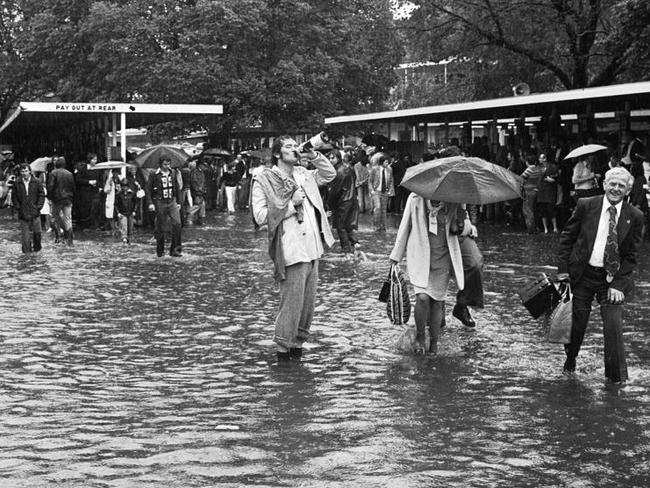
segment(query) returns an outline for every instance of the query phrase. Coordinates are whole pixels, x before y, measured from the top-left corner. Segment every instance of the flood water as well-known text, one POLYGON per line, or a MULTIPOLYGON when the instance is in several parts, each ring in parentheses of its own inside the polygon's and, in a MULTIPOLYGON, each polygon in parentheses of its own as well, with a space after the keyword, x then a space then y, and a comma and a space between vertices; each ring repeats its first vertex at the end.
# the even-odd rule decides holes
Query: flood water
POLYGON ((401 331, 387 322, 384 305, 375 300, 388 267, 387 257, 395 237, 396 220, 386 234, 373 234, 368 217, 362 218, 360 234, 367 260, 345 261, 338 252, 338 244, 324 257, 312 339, 301 363, 277 366, 271 337, 277 300, 264 233, 254 233, 248 215, 209 214, 206 227, 184 229, 184 257, 158 259, 149 233, 140 230, 130 247, 97 232, 78 233, 74 248, 54 246, 47 235, 40 255, 22 256, 17 225, 4 210, 0 215, 0 261, 2 265, 0 316, 0 485, 10 487, 236 487, 240 486, 367 487, 650 487, 650 246, 645 242, 637 271, 637 296, 626 308, 624 329, 631 380, 623 387, 607 384, 603 375, 601 322, 596 312, 580 353, 576 378, 562 377, 563 347, 545 342, 544 329, 521 305, 516 291, 540 272, 554 274, 556 236, 531 236, 499 226, 481 226, 479 244, 485 255, 486 309, 473 312, 479 327, 468 330, 448 313, 437 356, 414 357, 397 351, 395 341, 401 331))

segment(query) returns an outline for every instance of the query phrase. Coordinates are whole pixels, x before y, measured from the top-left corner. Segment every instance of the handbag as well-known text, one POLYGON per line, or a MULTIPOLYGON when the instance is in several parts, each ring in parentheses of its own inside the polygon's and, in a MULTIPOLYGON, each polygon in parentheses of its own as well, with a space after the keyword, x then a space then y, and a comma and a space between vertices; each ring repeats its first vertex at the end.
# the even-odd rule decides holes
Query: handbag
POLYGON ((533 318, 537 319, 545 313, 551 312, 560 300, 560 295, 554 285, 544 273, 541 273, 539 277, 532 282, 526 285, 523 289, 518 292, 523 305, 527 308, 533 318))
POLYGON ((410 298, 408 292, 407 282, 404 274, 397 264, 392 264, 390 271, 390 286, 389 295, 387 303, 387 314, 389 318, 394 325, 403 325, 407 323, 410 317, 411 307, 410 298))
POLYGON ((566 284, 561 294, 561 298, 558 304, 553 310, 549 316, 548 321, 548 333, 547 338, 550 343, 568 344, 571 342, 572 318, 573 307, 572 306, 572 295, 570 285, 566 284))
POLYGON ((391 268, 388 273, 387 277, 383 283, 378 297, 378 301, 385 303, 387 303, 390 295, 390 287, 391 285, 390 280, 392 269, 392 265, 391 268))

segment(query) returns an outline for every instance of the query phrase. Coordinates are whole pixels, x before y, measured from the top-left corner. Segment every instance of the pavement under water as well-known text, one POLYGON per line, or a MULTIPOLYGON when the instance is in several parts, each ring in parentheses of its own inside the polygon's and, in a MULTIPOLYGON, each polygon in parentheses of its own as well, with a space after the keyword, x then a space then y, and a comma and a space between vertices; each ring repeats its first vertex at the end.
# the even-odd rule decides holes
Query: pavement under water
POLYGON ((603 375, 601 321, 595 312, 573 378, 562 377, 563 347, 545 342, 544 324, 532 319, 520 302, 516 291, 542 271, 553 276, 557 235, 530 235, 502 226, 481 225, 479 243, 485 258, 486 309, 473 311, 479 327, 469 330, 448 314, 437 355, 413 356, 399 352, 394 344, 401 331, 387 321, 384 305, 375 300, 386 273, 397 224, 394 216, 388 233, 374 234, 368 216, 361 217, 360 234, 366 260, 345 260, 335 246, 321 261, 320 285, 312 336, 302 362, 277 365, 271 340, 277 300, 265 234, 254 231, 247 214, 209 214, 206 227, 185 229, 183 258, 157 258, 148 232, 141 229, 130 247, 105 234, 78 232, 74 247, 56 246, 46 236, 41 254, 22 256, 17 225, 4 210, 0 215, 0 260, 3 264, 0 339, 0 485, 10 487, 96 487, 303 486, 587 487, 608 486, 645 487, 650 485, 650 268, 649 245, 645 242, 638 264, 636 296, 625 310, 625 333, 630 379, 624 387, 608 384, 603 375))

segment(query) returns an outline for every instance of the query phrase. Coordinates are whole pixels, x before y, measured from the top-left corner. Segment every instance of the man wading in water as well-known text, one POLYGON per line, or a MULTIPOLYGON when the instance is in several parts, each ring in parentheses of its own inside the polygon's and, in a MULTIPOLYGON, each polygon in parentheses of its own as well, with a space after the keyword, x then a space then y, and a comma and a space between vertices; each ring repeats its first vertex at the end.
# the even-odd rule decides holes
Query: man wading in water
POLYGON ((282 136, 273 143, 272 149, 273 167, 264 171, 255 177, 252 187, 252 211, 255 222, 261 226, 268 225, 269 253, 274 264, 274 276, 280 290, 280 302, 275 324, 274 340, 277 345, 277 355, 278 361, 302 358, 302 346, 308 337, 314 310, 317 285, 319 260, 324 250, 323 241, 330 247, 334 241, 318 188, 335 179, 336 171, 328 159, 311 148, 303 153, 315 170, 309 170, 300 165, 301 158, 299 145, 290 136, 282 136))

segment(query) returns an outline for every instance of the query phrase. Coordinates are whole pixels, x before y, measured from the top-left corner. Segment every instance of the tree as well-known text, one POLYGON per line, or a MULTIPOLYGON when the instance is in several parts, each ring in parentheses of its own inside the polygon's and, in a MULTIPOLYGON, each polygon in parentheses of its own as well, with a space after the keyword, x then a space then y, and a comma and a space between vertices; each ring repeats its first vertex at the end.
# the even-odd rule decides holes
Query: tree
POLYGON ((388 0, 41 0, 17 1, 25 12, 21 20, 28 35, 23 39, 21 56, 33 68, 29 84, 54 92, 63 100, 168 103, 223 103, 226 112, 212 128, 228 130, 232 127, 268 126, 278 131, 297 130, 316 130, 322 125, 323 117, 353 110, 362 111, 381 109, 394 79, 391 68, 402 59, 388 0))
MULTIPOLYGON (((573 89, 610 84, 627 79, 639 56, 644 56, 647 63, 647 50, 642 42, 648 38, 650 11, 646 1, 640 0, 434 0, 409 2, 417 7, 403 23, 409 38, 414 41, 413 56, 428 59, 444 59, 453 56, 486 62, 496 71, 520 63, 546 83, 550 74, 555 79, 555 88, 573 89)), ((535 85, 535 77, 529 80, 520 80, 535 85)), ((641 75, 646 78, 649 74, 646 69, 641 75)))

